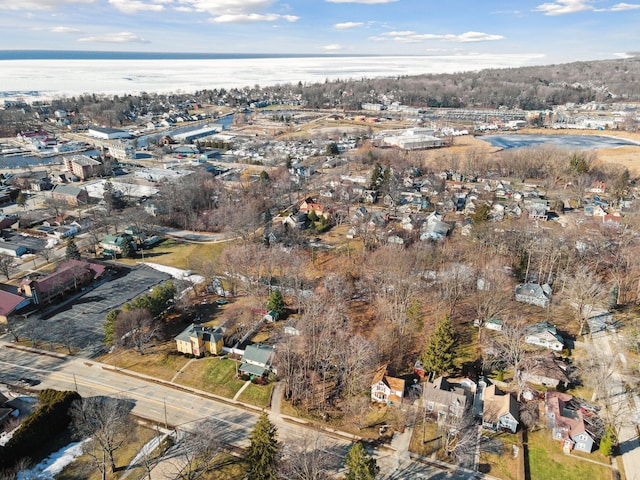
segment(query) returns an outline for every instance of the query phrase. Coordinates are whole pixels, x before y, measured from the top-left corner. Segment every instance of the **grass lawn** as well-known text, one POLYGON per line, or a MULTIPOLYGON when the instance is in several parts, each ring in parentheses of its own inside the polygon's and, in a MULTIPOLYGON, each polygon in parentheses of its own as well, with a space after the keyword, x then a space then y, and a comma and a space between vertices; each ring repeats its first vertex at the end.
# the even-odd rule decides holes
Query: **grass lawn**
POLYGON ((270 383, 266 385, 257 385, 252 383, 246 387, 238 399, 239 401, 263 408, 267 408, 270 403, 271 393, 276 383, 270 383))
POLYGON ((207 357, 191 363, 185 370, 176 380, 176 382, 191 387, 226 397, 232 398, 242 386, 245 382, 235 378, 236 370, 236 361, 222 357, 207 357))
POLYGON ((164 380, 171 380, 176 373, 190 360, 175 350, 175 343, 170 342, 150 349, 144 356, 132 350, 117 350, 111 354, 107 354, 99 358, 100 362, 120 368, 130 370, 164 380))
MULTIPOLYGON (((133 431, 128 437, 131 441, 125 444, 125 446, 115 452, 115 461, 116 467, 121 470, 111 474, 108 467, 107 479, 116 479, 120 477, 125 469, 145 444, 158 434, 152 429, 144 427, 132 421, 133 431)), ((101 476, 99 472, 91 462, 92 459, 87 455, 82 455, 69 465, 63 469, 63 471, 55 477, 59 480, 74 480, 78 479, 91 480, 100 480, 101 476)), ((140 466, 129 471, 130 472, 129 479, 144 478, 144 469, 140 466)))
POLYGON ((430 457, 432 454, 437 444, 439 444, 437 432, 437 424, 434 422, 428 421, 424 424, 421 418, 416 423, 410 442, 409 450, 412 452, 425 457, 430 457))
MULTIPOLYGON (((573 457, 565 455, 562 451, 560 442, 553 440, 549 430, 543 430, 528 434, 529 463, 531 480, 554 480, 558 479, 567 480, 607 480, 611 478, 611 469, 606 467, 573 457)), ((588 456, 593 460, 599 461, 600 457, 588 456)))
POLYGON ((228 454, 220 454, 220 459, 221 465, 217 467, 214 471, 204 474, 202 478, 205 480, 243 480, 246 476, 248 465, 244 459, 228 454))
MULTIPOLYGON (((182 269, 198 271, 199 268, 203 261, 208 260, 214 261, 218 259, 221 253, 229 245, 225 242, 201 244, 191 243, 187 243, 172 239, 167 239, 154 248, 149 250, 145 250, 144 257, 144 261, 182 269)), ((120 259, 118 261, 126 264, 133 265, 143 260, 139 255, 134 258, 120 259)))
MULTIPOLYGON (((520 459, 513 458, 513 446, 518 444, 517 435, 502 432, 498 433, 483 432, 483 437, 487 437, 485 443, 488 447, 481 451, 480 458, 480 472, 488 474, 506 480, 518 480, 518 466, 520 459)), ((520 450, 518 454, 520 456, 524 453, 520 450)))

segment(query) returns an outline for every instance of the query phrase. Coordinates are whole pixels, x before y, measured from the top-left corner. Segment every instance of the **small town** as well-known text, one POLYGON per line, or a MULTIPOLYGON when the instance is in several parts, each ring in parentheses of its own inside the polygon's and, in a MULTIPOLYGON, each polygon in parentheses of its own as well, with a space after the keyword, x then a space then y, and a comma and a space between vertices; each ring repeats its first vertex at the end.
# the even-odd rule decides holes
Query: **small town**
POLYGON ((295 87, 168 96, 146 95, 112 99, 5 100, 0 113, 4 138, 0 140, 1 183, 0 296, 0 467, 8 478, 74 441, 73 460, 47 478, 208 479, 261 478, 629 479, 640 471, 640 315, 640 167, 639 104, 600 91, 603 101, 569 102, 548 109, 407 107, 388 94, 368 95, 357 105, 313 105, 295 87), (277 476, 260 476, 274 465, 262 465, 254 447, 261 440, 277 448, 277 476))

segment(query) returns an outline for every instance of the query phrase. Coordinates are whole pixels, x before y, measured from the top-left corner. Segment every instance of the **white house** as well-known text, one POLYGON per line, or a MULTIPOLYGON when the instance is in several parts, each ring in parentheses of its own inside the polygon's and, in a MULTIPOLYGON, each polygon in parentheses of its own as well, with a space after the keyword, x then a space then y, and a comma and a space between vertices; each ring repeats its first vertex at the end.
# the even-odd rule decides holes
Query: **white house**
POLYGON ((404 396, 405 381, 401 379, 393 377, 387 375, 387 365, 382 365, 376 372, 372 381, 371 388, 371 400, 375 402, 387 403, 388 404, 401 403, 402 399, 404 396))

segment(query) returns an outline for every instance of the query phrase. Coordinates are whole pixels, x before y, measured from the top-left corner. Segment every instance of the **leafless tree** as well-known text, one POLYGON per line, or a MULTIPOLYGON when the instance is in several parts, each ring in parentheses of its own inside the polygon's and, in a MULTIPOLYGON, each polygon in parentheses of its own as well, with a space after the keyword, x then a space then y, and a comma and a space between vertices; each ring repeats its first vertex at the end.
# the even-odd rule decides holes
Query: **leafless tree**
POLYGON ((114 328, 114 338, 119 340, 123 346, 133 348, 143 355, 148 344, 156 337, 160 334, 162 327, 162 321, 159 319, 154 319, 148 309, 141 308, 122 312, 117 316, 114 328))
POLYGON ((16 268, 15 257, 5 254, 0 254, 0 271, 6 278, 8 281, 16 268))
POLYGON ((576 317, 578 321, 579 330, 580 334, 584 334, 586 322, 591 314, 606 298, 608 293, 604 286, 595 277, 587 266, 583 265, 579 265, 569 281, 565 293, 569 301, 576 311, 576 317))
POLYGON ((219 454, 223 452, 223 443, 220 435, 219 428, 210 421, 204 420, 196 424, 188 431, 180 431, 178 434, 179 439, 171 451, 171 455, 182 460, 176 463, 185 466, 180 470, 170 474, 172 478, 183 480, 195 480, 204 477, 207 473, 211 472, 222 465, 222 460, 219 454))
POLYGON ((122 399, 107 397, 89 397, 73 403, 70 409, 70 414, 72 421, 72 429, 79 438, 91 438, 84 445, 83 450, 92 460, 95 466, 102 474, 103 479, 106 475, 108 463, 111 473, 116 472, 115 452, 124 446, 128 440, 131 425, 128 419, 130 405, 122 399))
POLYGON ((318 432, 312 434, 304 435, 300 441, 295 445, 285 444, 283 448, 284 452, 280 462, 278 463, 279 467, 278 477, 290 480, 323 480, 330 477, 329 472, 336 462, 327 450, 327 446, 324 443, 322 437, 318 432))

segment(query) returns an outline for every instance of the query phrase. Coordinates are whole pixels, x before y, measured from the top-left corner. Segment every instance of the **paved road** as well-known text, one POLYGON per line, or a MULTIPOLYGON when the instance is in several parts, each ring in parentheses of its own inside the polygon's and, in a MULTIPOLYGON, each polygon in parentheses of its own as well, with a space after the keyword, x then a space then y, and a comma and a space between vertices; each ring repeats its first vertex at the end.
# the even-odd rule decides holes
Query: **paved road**
MULTIPOLYGON (((17 350, 8 347, 7 341, 0 341, 0 382, 11 383, 22 377, 32 378, 41 382, 36 388, 50 388, 76 390, 83 396, 107 395, 131 400, 134 414, 163 426, 165 422, 179 430, 189 430, 201 420, 206 420, 220 427, 221 440, 235 446, 245 447, 260 412, 251 411, 188 392, 113 371, 111 366, 79 358, 62 358, 17 350)), ((278 429, 279 438, 284 444, 301 445, 307 439, 320 434, 323 447, 335 460, 336 471, 341 469, 343 460, 352 443, 349 438, 288 421, 282 415, 272 412, 269 416, 278 429)), ((468 474, 446 472, 431 466, 413 461, 405 454, 391 449, 379 449, 374 453, 381 468, 380 478, 399 480, 404 479, 434 478, 443 479, 461 479, 470 478, 468 474)))
POLYGON ((624 369, 626 365, 626 360, 616 347, 617 344, 623 345, 624 339, 617 334, 602 333, 594 336, 592 340, 594 348, 610 356, 617 355, 616 370, 611 379, 610 399, 620 399, 620 401, 611 400, 611 408, 617 408, 621 419, 625 419, 620 428, 619 437, 620 453, 627 480, 640 480, 640 445, 637 428, 640 417, 640 404, 636 401, 634 406, 630 404, 625 388, 624 369))

